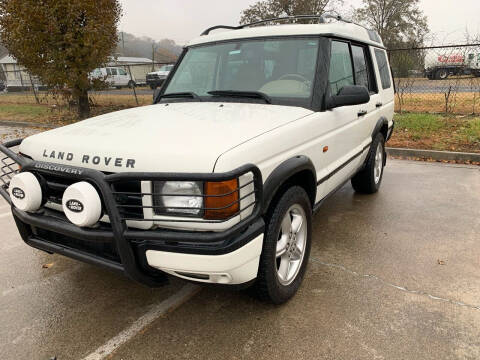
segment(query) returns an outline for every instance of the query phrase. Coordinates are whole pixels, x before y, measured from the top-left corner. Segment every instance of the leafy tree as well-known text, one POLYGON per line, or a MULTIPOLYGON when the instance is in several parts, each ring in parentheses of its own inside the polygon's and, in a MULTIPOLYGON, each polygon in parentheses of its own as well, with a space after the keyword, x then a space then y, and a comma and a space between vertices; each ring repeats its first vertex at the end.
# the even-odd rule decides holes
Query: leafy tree
POLYGON ((355 15, 355 19, 378 32, 387 48, 404 47, 417 47, 423 45, 425 38, 429 31, 426 17, 418 6, 420 0, 363 0, 362 7, 356 10, 355 15))
POLYGON ((301 15, 319 15, 327 11, 327 7, 332 7, 336 5, 340 5, 344 1, 340 0, 262 0, 264 1, 259 1, 242 12, 240 23, 243 24, 252 23, 256 21, 286 16, 301 15))
POLYGON ((70 88, 73 96, 78 102, 78 112, 80 118, 88 117, 90 110, 88 95, 88 91, 90 87, 89 73, 96 68, 106 63, 114 51, 118 40, 117 31, 117 24, 121 16, 121 7, 116 0, 0 0, 0 37, 3 43, 20 64, 26 67, 31 74, 36 76, 47 86, 59 89, 66 87, 70 88))

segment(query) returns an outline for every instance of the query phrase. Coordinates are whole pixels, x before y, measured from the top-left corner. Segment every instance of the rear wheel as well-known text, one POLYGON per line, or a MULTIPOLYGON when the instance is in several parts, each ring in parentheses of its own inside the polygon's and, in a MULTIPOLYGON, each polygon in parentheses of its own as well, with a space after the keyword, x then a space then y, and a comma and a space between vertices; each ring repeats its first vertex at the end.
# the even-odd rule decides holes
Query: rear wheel
POLYGON ((132 80, 131 79, 128 83, 128 87, 130 88, 134 88, 136 85, 134 81, 132 80))
POLYGON ((266 230, 257 279, 254 288, 258 298, 277 304, 284 303, 294 296, 300 286, 307 267, 311 244, 311 222, 312 212, 310 200, 304 189, 298 186, 293 186, 284 193, 266 217, 266 230))
POLYGON ((449 74, 449 73, 447 69, 438 69, 436 73, 436 79, 440 80, 444 80, 448 78, 449 74))
POLYGON ((368 159, 364 169, 352 178, 351 182, 353 187, 356 192, 370 194, 376 193, 380 188, 383 177, 383 173, 385 161, 385 141, 384 136, 379 132, 372 143, 368 157, 368 159))

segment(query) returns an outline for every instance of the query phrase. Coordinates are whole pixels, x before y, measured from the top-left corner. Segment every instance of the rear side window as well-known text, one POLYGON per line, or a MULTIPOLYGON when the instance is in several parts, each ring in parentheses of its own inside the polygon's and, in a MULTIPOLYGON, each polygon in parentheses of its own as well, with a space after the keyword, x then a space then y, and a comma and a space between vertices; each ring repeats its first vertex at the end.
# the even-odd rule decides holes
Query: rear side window
POLYGON ((372 83, 370 80, 371 76, 367 62, 364 49, 363 47, 352 45, 352 55, 354 64, 356 85, 360 85, 366 87, 370 92, 374 92, 376 90, 372 87, 372 83))
POLYGON ((375 54, 380 74, 383 89, 387 89, 391 87, 391 79, 390 70, 388 66, 388 63, 385 51, 379 49, 375 49, 375 54))
POLYGON ((334 41, 332 43, 330 67, 329 78, 329 82, 331 93, 335 95, 339 92, 341 88, 345 86, 354 85, 353 67, 352 65, 350 53, 349 44, 344 42, 334 41))

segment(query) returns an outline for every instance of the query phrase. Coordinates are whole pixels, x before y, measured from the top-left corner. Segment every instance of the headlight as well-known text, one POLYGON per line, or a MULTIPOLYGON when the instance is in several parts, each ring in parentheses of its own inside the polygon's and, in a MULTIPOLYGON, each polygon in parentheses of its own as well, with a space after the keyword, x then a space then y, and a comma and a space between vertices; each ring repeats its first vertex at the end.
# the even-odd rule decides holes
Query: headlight
POLYGON ((203 183, 199 182, 183 181, 169 181, 165 182, 153 182, 153 190, 154 194, 153 201, 155 208, 155 213, 158 215, 175 215, 198 216, 202 216, 203 200, 203 183))
POLYGON ((239 214, 240 210, 240 193, 239 182, 236 178, 228 181, 212 182, 178 181, 159 181, 153 182, 153 199, 154 211, 156 215, 179 216, 189 216, 202 217, 207 220, 227 220, 239 214))

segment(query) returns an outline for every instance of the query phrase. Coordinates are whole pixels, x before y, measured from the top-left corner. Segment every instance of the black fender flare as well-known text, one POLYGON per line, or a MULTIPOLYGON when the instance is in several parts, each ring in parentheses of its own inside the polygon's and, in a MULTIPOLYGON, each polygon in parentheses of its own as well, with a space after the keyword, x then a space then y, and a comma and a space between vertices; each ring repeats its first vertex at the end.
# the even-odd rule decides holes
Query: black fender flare
POLYGON ((372 133, 372 140, 374 139, 376 135, 380 132, 383 126, 386 126, 387 128, 387 133, 388 131, 388 120, 386 117, 382 116, 383 117, 380 117, 376 124, 376 125, 372 133))
MULTIPOLYGON (((386 117, 382 116, 377 122, 377 123, 372 134, 372 141, 374 140, 376 136, 381 130, 385 125, 387 129, 387 131, 385 135, 385 141, 389 141, 389 127, 388 120, 386 117)), ((387 158, 385 154, 384 157, 384 167, 386 164, 387 158)), ((370 152, 365 161, 364 165, 364 167, 367 162, 370 155, 370 152)))
MULTIPOLYGON (((313 177, 314 185, 313 204, 315 201, 316 191, 317 189, 316 172, 312 161, 307 156, 301 155, 289 159, 283 162, 274 169, 274 170, 268 177, 264 184, 263 193, 263 200, 262 209, 264 214, 266 213, 275 195, 285 182, 293 176, 305 170, 309 171, 313 177)), ((312 194, 308 195, 312 197, 312 194)))

